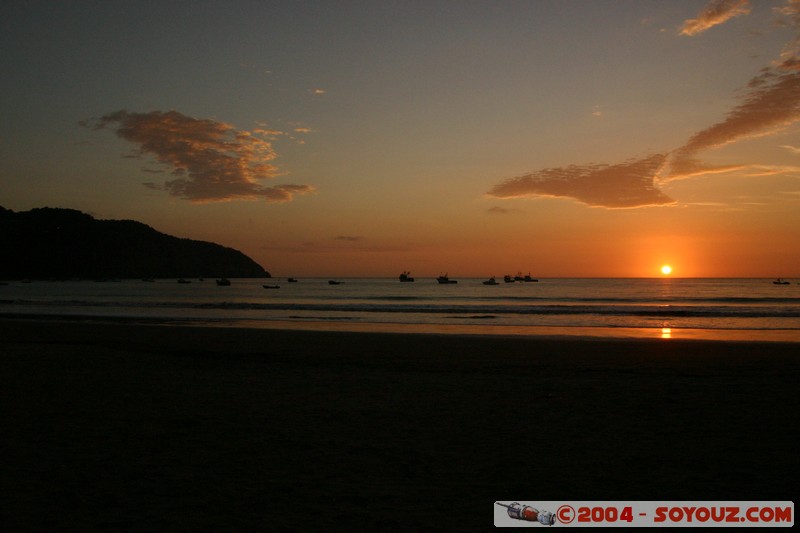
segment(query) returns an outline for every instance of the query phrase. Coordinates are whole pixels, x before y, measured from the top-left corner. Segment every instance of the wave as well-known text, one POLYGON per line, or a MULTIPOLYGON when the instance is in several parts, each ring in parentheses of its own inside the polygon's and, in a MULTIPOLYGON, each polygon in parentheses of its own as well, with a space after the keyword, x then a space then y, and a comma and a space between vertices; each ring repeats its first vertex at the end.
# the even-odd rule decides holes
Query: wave
POLYGON ((69 300, 2 300, 0 304, 13 307, 74 308, 142 308, 191 309, 218 311, 260 311, 374 313, 434 314, 492 318, 498 316, 521 315, 592 315, 673 318, 681 317, 738 318, 800 318, 800 299, 768 299, 769 305, 764 305, 765 298, 737 299, 739 305, 731 305, 730 297, 717 304, 695 305, 654 304, 651 299, 645 304, 631 303, 631 299, 624 299, 620 305, 603 298, 594 303, 591 299, 582 299, 580 304, 547 304, 543 303, 506 305, 498 302, 463 304, 441 303, 425 303, 413 300, 400 303, 382 301, 366 302, 228 302, 198 302, 146 301, 136 302, 69 300), (752 305, 742 305, 744 300, 752 305))
MULTIPOLYGON (((714 304, 777 304, 800 305, 800 297, 738 297, 729 296, 713 297, 691 296, 637 297, 594 297, 578 296, 574 297, 566 296, 551 297, 545 296, 459 296, 447 295, 446 300, 451 301, 514 302, 548 302, 581 303, 640 304, 646 303, 663 304, 697 304, 701 303, 714 304)), ((435 302, 445 299, 438 296, 376 296, 347 296, 348 301, 427 302, 435 302)), ((338 302, 342 297, 332 296, 327 299, 338 302)))
MULTIPOLYGON (((596 304, 600 303, 617 304, 645 304, 649 303, 661 305, 676 304, 744 305, 771 304, 794 305, 800 305, 800 297, 744 296, 689 296, 635 297, 629 296, 619 297, 597 296, 515 296, 511 295, 493 296, 460 295, 434 296, 425 295, 411 296, 395 296, 373 295, 366 296, 348 295, 346 299, 351 302, 440 302, 444 300, 455 302, 500 302, 519 303, 542 302, 561 302, 566 304, 589 303, 596 304)), ((338 302, 342 301, 342 297, 331 297, 329 301, 338 302)))

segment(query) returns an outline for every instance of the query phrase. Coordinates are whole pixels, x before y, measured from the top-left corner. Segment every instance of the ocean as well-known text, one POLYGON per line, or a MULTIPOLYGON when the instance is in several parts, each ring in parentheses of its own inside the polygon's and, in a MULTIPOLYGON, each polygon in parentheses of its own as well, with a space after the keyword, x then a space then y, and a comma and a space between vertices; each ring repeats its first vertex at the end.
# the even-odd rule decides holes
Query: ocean
POLYGON ((800 341, 800 284, 794 279, 787 285, 776 285, 769 279, 685 279, 681 278, 591 279, 541 279, 537 282, 517 282, 486 286, 481 279, 458 279, 457 283, 442 285, 433 278, 417 278, 415 282, 402 283, 396 278, 347 278, 332 286, 327 279, 302 278, 292 284, 285 278, 233 279, 230 286, 218 286, 213 278, 180 283, 175 279, 105 281, 60 281, 8 282, 0 287, 0 316, 61 317, 88 320, 129 320, 160 323, 269 328, 281 327, 367 331, 417 331, 445 333, 535 335, 581 335, 611 337, 710 338, 800 341), (263 284, 280 287, 265 290, 263 284))

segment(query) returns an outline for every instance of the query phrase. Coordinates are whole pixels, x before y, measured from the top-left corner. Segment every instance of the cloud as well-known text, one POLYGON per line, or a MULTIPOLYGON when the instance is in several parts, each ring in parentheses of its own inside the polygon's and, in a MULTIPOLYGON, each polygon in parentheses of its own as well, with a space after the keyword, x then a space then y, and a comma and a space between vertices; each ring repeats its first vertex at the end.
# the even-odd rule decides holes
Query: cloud
POLYGON ((680 34, 690 36, 696 35, 725 22, 732 18, 750 13, 749 0, 712 0, 699 14, 696 18, 686 20, 680 29, 680 34))
POLYGON ((773 11, 781 15, 783 15, 794 18, 792 22, 794 26, 800 25, 800 0, 787 0, 785 6, 781 7, 777 7, 773 8, 773 11))
MULTIPOLYGON (((786 5, 782 7, 776 7, 772 10, 781 17, 778 21, 778 25, 787 26, 796 30, 800 29, 800 0, 787 0, 786 5)), ((782 59, 786 59, 800 56, 800 36, 797 36, 786 45, 781 55, 782 59)))
POLYGON ((343 235, 335 237, 335 241, 336 240, 351 242, 357 242, 363 240, 363 236, 346 236, 343 235))
POLYGON ((786 149, 795 154, 796 154, 800 155, 800 147, 796 147, 789 145, 781 145, 780 147, 786 149))
POLYGON ((744 97, 742 103, 729 111, 726 119, 695 134, 681 147, 672 153, 670 179, 686 177, 719 169, 705 168, 696 159, 697 153, 703 150, 714 149, 732 143, 746 139, 769 135, 781 130, 800 119, 800 60, 794 57, 790 57, 779 64, 762 70, 760 74, 751 80, 748 86, 749 91, 744 97))
POLYGON ((612 208, 625 208, 671 204, 675 201, 655 187, 654 181, 666 159, 666 154, 656 154, 642 159, 631 160, 616 165, 594 164, 543 169, 530 174, 506 180, 495 186, 487 193, 488 196, 507 199, 534 196, 540 196, 572 198, 592 206, 612 208))
MULTIPOLYGON (((798 56, 799 40, 794 38, 784 49, 779 60, 763 70, 750 81, 738 105, 731 109, 723 120, 692 135, 685 144, 671 151, 611 166, 596 164, 545 169, 523 176, 506 180, 492 188, 486 195, 498 198, 514 198, 534 196, 567 197, 595 206, 614 208, 670 204, 675 202, 658 189, 657 185, 673 180, 711 174, 719 174, 738 171, 760 176, 794 172, 793 168, 747 164, 712 166, 699 160, 699 153, 744 140, 773 134, 800 120, 800 60, 798 56)), ((746 1, 714 1, 692 22, 697 32, 736 16, 750 11, 746 1)), ((775 9, 776 13, 789 19, 784 23, 800 29, 800 0, 788 0, 783 8, 775 9)), ((797 152, 793 146, 784 145, 786 149, 797 152)))
POLYGON ((237 130, 231 125, 209 119, 198 119, 186 116, 176 111, 137 113, 120 110, 91 121, 81 123, 96 130, 111 129, 120 137, 138 146, 139 155, 151 154, 161 163, 170 167, 175 178, 164 182, 162 188, 172 195, 195 202, 213 202, 246 199, 264 199, 269 202, 284 202, 292 200, 294 195, 312 192, 314 188, 308 185, 284 184, 270 187, 261 185, 257 181, 280 176, 278 169, 271 163, 277 156, 270 141, 277 132, 260 129, 251 131, 237 130))
MULTIPOLYGON (((696 157, 700 151, 718 148, 739 141, 773 134, 800 120, 800 71, 799 42, 796 37, 784 47, 780 59, 751 79, 742 98, 742 103, 730 110, 724 120, 697 133, 671 155, 670 172, 666 179, 676 179, 711 173, 718 173, 741 169, 742 165, 726 167, 711 167, 703 165, 696 157)), ((788 0, 783 7, 774 8, 774 12, 785 17, 781 22, 794 28, 800 28, 800 0, 788 0)), ((747 8, 746 3, 738 8, 747 8)), ((734 9, 738 6, 728 6, 734 9)))
POLYGON ((752 165, 747 168, 743 175, 750 177, 758 177, 780 175, 787 175, 791 174, 800 175, 800 167, 788 165, 752 165))
POLYGON ((487 213, 495 215, 501 215, 514 213, 520 211, 517 209, 510 209, 498 206, 494 206, 487 209, 487 213))

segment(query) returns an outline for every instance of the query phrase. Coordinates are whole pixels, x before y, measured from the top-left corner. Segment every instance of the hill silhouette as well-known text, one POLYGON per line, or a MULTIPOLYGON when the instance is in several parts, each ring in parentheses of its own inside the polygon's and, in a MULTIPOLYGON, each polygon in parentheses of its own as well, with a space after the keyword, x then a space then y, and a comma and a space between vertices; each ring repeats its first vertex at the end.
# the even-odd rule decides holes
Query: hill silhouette
POLYGON ((180 238, 161 233, 142 223, 130 220, 97 220, 89 215, 76 210, 55 208, 39 208, 19 213, 0 207, 0 248, 2 255, 0 262, 0 279, 61 279, 154 278, 177 277, 270 277, 269 273, 242 252, 213 243, 180 238))

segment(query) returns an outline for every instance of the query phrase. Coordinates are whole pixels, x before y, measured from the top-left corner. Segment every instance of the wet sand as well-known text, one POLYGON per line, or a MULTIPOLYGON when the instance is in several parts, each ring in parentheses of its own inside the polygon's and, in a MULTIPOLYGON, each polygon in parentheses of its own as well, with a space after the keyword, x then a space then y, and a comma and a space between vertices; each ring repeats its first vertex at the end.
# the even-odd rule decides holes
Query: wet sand
POLYGON ((321 530, 354 528, 480 530, 492 526, 494 501, 579 500, 789 500, 800 472, 797 423, 800 344, 688 341, 673 339, 602 339, 437 335, 205 328, 0 319, 0 366, 6 527, 10 530, 55 529, 261 529, 278 527, 321 530))

